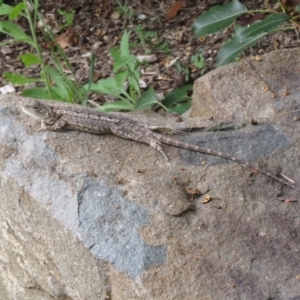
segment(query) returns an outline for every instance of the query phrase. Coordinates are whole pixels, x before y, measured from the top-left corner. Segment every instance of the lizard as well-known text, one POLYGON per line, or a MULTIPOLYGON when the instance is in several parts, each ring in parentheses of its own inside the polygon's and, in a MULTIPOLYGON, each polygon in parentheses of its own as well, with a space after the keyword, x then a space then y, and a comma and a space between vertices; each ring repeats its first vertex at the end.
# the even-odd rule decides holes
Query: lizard
POLYGON ((174 133, 171 129, 152 126, 118 115, 100 112, 90 108, 74 104, 63 103, 56 101, 44 101, 30 100, 28 103, 22 106, 22 111, 26 114, 35 119, 41 121, 41 130, 59 131, 60 130, 74 130, 98 134, 105 134, 110 133, 125 139, 129 139, 142 143, 147 144, 162 154, 167 161, 168 159, 160 144, 165 144, 193 151, 221 157, 238 163, 246 167, 257 171, 270 178, 295 190, 300 191, 300 190, 290 183, 274 175, 269 172, 255 166, 251 163, 218 151, 183 142, 165 135, 169 133, 174 133))

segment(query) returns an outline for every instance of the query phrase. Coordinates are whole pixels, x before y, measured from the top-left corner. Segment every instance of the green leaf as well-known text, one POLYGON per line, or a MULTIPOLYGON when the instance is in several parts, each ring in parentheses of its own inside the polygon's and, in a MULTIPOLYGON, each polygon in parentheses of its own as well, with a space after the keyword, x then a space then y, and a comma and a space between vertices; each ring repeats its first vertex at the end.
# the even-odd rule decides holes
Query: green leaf
POLYGON ((125 71, 117 73, 115 76, 116 83, 119 88, 123 88, 124 87, 124 83, 126 80, 128 76, 128 70, 125 70, 125 71))
POLYGON ((196 53, 196 54, 191 56, 191 62, 193 62, 195 66, 199 69, 203 68, 205 65, 205 59, 203 53, 204 51, 200 52, 202 53, 196 53))
POLYGON ((21 2, 15 6, 12 10, 9 16, 10 21, 11 20, 14 20, 18 18, 18 17, 22 11, 22 10, 26 9, 26 7, 25 3, 21 2))
POLYGON ((90 93, 91 86, 93 82, 93 78, 95 66, 95 55, 92 51, 91 57, 90 68, 88 81, 87 88, 86 92, 82 86, 80 88, 80 94, 84 95, 84 99, 82 104, 83 104, 85 107, 90 93))
POLYGON ((123 68, 125 69, 125 68, 130 70, 133 72, 136 67, 137 57, 131 54, 126 57, 121 57, 119 60, 115 60, 115 62, 113 68, 113 72, 117 72, 119 70, 123 68))
POLYGON ((106 112, 115 111, 125 110, 129 111, 133 111, 134 109, 134 104, 133 106, 130 102, 123 100, 118 100, 112 103, 106 103, 95 109, 106 112))
POLYGON ((34 88, 25 90, 22 92, 22 96, 27 97, 38 99, 60 100, 62 101, 66 100, 64 98, 60 97, 59 92, 56 87, 51 87, 52 97, 51 96, 49 93, 48 89, 44 87, 45 88, 34 88))
POLYGON ((134 76, 129 74, 128 78, 129 82, 129 86, 130 90, 131 93, 136 94, 140 96, 141 94, 141 92, 139 82, 140 74, 138 70, 135 70, 134 72, 134 76))
POLYGON ((190 91, 193 89, 193 85, 191 84, 189 84, 177 89, 175 89, 168 93, 162 102, 162 103, 165 107, 170 108, 175 104, 184 101, 189 100, 192 98, 188 96, 187 95, 188 91, 190 91))
POLYGON ((177 104, 177 105, 172 107, 169 109, 168 110, 169 113, 175 113, 182 114, 186 112, 191 106, 191 99, 190 101, 182 103, 177 104))
POLYGON ((23 63, 26 67, 31 66, 35 64, 41 64, 41 59, 40 61, 39 57, 34 54, 30 53, 22 54, 20 58, 23 63))
POLYGON ((4 75, 7 80, 13 84, 21 85, 25 85, 31 83, 37 82, 41 82, 44 81, 40 78, 31 78, 21 75, 13 73, 8 72, 4 72, 4 75))
MULTIPOLYGON (((98 93, 108 94, 117 97, 121 92, 125 92, 124 89, 118 86, 115 78, 109 77, 110 78, 98 80, 100 81, 91 85, 91 91, 98 93)), ((86 85, 84 86, 85 90, 87 88, 86 85)))
POLYGON ((159 103, 156 97, 155 92, 153 86, 150 86, 149 88, 141 97, 135 104, 135 109, 149 109, 155 104, 159 103))
POLYGON ((17 25, 9 21, 1 21, 0 24, 0 32, 2 32, 11 36, 15 39, 19 41, 22 41, 27 43, 34 47, 35 47, 35 44, 33 40, 17 25))
POLYGON ((22 96, 27 97, 38 99, 51 99, 51 97, 47 89, 43 88, 31 88, 33 89, 28 89, 23 91, 22 94, 22 96))
POLYGON ((130 55, 129 46, 129 35, 127 31, 128 30, 125 30, 122 37, 120 45, 121 56, 124 57, 128 57, 130 55))
POLYGON ((111 55, 115 62, 116 61, 120 61, 121 59, 121 53, 119 49, 115 48, 110 48, 109 51, 111 55))
POLYGON ((1 4, 0 9, 0 15, 9 15, 13 9, 14 8, 10 6, 5 4, 1 4))
POLYGON ((235 57, 239 54, 247 47, 255 45, 258 40, 262 37, 275 30, 281 26, 289 17, 287 14, 282 13, 280 14, 272 14, 266 17, 264 20, 255 22, 249 26, 235 26, 235 34, 233 39, 228 43, 223 46, 218 53, 216 61, 218 67, 234 61, 235 57))
POLYGON ((224 29, 233 23, 236 18, 242 14, 248 11, 246 7, 237 0, 233 0, 233 1, 225 5, 219 5, 215 6, 206 12, 197 19, 192 26, 192 30, 195 36, 198 38, 208 34, 214 33, 224 29))
POLYGON ((46 73, 49 74, 50 78, 55 82, 57 89, 56 93, 59 94, 60 97, 65 99, 67 100, 69 95, 68 90, 62 76, 54 69, 49 66, 46 66, 46 73))

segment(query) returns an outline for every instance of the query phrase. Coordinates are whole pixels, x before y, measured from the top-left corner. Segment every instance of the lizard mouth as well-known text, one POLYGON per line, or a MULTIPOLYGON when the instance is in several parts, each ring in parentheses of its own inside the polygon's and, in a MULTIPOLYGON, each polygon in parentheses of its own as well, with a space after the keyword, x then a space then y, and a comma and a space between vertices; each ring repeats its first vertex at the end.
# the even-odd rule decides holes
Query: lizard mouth
POLYGON ((25 107, 22 107, 22 111, 29 116, 35 119, 41 120, 44 119, 43 117, 39 115, 35 112, 33 112, 25 107))

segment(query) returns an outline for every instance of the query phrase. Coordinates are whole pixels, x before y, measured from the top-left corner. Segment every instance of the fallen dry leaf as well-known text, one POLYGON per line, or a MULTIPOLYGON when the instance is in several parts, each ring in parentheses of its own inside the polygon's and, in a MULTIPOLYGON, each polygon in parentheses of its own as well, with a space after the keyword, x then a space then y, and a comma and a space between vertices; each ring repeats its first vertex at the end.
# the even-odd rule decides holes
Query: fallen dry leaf
POLYGON ((56 40, 59 45, 62 49, 64 49, 68 47, 71 47, 77 44, 78 42, 78 36, 73 29, 69 28, 66 32, 57 37, 56 40))
POLYGON ((174 18, 178 13, 178 12, 181 8, 183 5, 183 1, 178 1, 174 3, 173 3, 167 15, 167 20, 174 18))

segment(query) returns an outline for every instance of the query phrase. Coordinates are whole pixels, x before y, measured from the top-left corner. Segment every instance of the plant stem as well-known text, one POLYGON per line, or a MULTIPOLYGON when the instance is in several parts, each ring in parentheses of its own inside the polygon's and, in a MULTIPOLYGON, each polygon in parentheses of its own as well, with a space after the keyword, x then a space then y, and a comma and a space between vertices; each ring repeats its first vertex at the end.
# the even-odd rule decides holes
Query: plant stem
MULTIPOLYGON (((37 7, 34 7, 36 6, 32 4, 32 1, 30 1, 30 3, 34 8, 34 22, 32 22, 32 20, 28 6, 27 1, 25 0, 23 0, 23 4, 24 3, 26 7, 25 11, 26 11, 27 18, 29 23, 32 36, 33 39, 35 44, 35 48, 39 57, 41 64, 41 66, 44 77, 49 95, 53 98, 52 92, 50 86, 51 86, 49 78, 47 74, 46 75, 46 70, 41 51, 37 38, 35 31, 36 18, 37 12, 37 7)), ((35 2, 38 3, 38 1, 35 2)))

